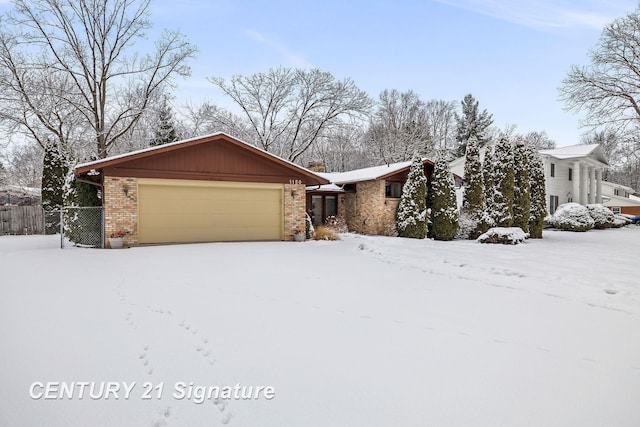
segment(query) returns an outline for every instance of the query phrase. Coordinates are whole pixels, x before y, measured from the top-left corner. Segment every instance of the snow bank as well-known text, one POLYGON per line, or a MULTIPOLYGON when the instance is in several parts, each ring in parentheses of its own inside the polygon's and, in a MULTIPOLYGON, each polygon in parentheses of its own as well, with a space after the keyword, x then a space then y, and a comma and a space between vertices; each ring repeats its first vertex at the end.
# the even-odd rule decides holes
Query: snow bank
POLYGON ((551 218, 551 224, 556 228, 568 231, 576 231, 580 232, 589 230, 594 227, 595 222, 591 216, 588 209, 584 206, 577 203, 567 203, 559 206, 558 208, 551 218))
POLYGON ((475 240, 480 243, 490 243, 513 244, 523 243, 529 236, 527 232, 526 234, 520 227, 496 227, 490 229, 475 240))

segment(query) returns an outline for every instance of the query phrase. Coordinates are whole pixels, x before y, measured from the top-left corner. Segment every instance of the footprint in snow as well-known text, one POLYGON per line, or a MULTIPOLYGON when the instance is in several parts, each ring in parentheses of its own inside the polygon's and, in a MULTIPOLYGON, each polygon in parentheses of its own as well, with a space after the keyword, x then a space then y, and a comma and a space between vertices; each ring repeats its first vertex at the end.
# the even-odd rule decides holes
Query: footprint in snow
POLYGON ((171 414, 171 408, 167 407, 156 419, 151 426, 156 427, 164 427, 168 425, 168 421, 171 414))

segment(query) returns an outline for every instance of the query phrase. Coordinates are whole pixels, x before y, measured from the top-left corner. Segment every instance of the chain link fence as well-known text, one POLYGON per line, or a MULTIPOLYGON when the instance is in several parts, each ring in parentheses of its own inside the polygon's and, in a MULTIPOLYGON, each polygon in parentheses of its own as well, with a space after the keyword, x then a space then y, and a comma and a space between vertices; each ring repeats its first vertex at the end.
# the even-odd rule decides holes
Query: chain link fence
POLYGON ((102 207, 63 207, 60 212, 59 216, 61 235, 61 248, 69 246, 104 248, 104 216, 102 207))

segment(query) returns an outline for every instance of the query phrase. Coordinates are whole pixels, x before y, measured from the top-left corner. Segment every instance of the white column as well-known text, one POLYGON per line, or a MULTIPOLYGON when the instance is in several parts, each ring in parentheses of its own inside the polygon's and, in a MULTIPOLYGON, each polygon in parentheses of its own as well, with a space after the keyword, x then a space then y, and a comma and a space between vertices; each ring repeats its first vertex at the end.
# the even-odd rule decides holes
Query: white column
POLYGON ((580 172, 581 170, 579 161, 575 161, 572 165, 573 166, 572 179, 572 193, 573 201, 579 203, 580 195, 580 172))
POLYGON ((581 165, 580 172, 580 192, 579 203, 585 206, 588 202, 588 170, 586 166, 581 165))
POLYGON ((603 172, 602 168, 598 168, 596 171, 596 203, 601 204, 603 203, 602 196, 602 178, 603 172))
POLYGON ((594 167, 590 167, 588 168, 589 174, 589 191, 588 198, 589 204, 594 204, 595 202, 596 190, 595 173, 595 169, 594 167))

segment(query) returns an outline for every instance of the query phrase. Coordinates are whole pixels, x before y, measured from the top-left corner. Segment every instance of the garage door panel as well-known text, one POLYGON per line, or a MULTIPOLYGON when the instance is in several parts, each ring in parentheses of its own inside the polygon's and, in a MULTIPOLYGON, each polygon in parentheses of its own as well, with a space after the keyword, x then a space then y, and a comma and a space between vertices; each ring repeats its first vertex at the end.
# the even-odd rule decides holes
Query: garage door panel
POLYGON ((189 242, 256 240, 278 240, 282 239, 283 215, 283 206, 282 202, 283 188, 282 184, 267 184, 204 182, 200 181, 156 180, 139 180, 138 198, 139 228, 139 239, 141 243, 189 242))

